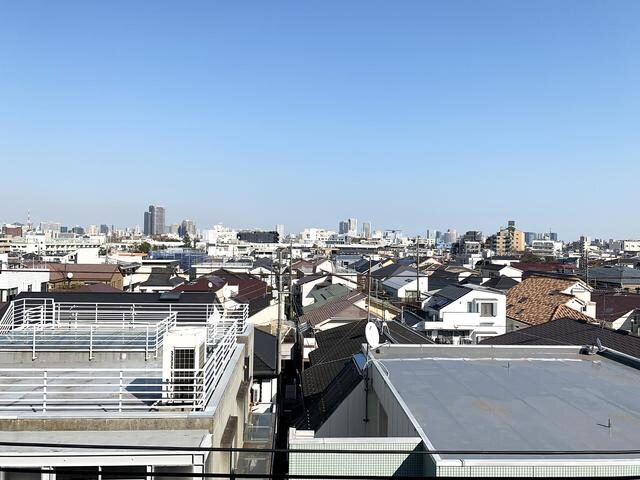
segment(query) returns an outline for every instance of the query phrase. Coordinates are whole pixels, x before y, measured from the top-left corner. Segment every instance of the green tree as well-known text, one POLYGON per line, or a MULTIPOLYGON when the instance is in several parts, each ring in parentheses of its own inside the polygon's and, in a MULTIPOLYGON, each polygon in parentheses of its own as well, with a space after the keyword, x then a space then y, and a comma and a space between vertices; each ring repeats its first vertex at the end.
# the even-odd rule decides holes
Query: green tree
POLYGON ((183 244, 184 248, 191 248, 191 239, 188 233, 185 233, 184 237, 183 238, 183 244))
POLYGON ((145 241, 140 244, 136 245, 136 252, 138 252, 148 254, 151 249, 151 244, 145 241))

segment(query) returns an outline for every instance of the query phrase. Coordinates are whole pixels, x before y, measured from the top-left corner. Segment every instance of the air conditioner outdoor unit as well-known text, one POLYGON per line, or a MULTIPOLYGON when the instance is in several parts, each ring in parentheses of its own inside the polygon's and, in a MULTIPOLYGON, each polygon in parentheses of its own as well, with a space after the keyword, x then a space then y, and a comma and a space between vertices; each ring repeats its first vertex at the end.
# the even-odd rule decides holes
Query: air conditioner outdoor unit
POLYGON ((202 392, 204 379, 204 374, 203 370, 206 362, 207 334, 207 327, 178 327, 173 329, 165 336, 163 348, 163 389, 162 398, 165 403, 176 404, 187 404, 191 405, 197 402, 202 392))

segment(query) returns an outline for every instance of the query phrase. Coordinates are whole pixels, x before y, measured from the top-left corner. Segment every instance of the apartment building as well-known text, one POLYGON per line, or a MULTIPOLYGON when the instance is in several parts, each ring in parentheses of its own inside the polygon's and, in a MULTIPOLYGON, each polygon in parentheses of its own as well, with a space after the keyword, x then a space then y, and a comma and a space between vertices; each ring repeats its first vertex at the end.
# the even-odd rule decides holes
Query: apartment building
MULTIPOLYGON (((13 300, 0 314, 0 441, 97 445, 89 448, 30 448, 5 446, 0 453, 0 466, 12 468, 44 468, 48 479, 76 478, 99 479, 126 470, 129 479, 163 478, 174 473, 257 473, 242 455, 206 450, 202 447, 242 447, 247 439, 252 439, 251 429, 260 414, 252 413, 250 401, 253 365, 253 327, 246 322, 247 309, 244 305, 228 311, 213 304, 209 294, 192 293, 167 296, 152 294, 64 294, 26 295, 13 300), (78 469, 77 476, 70 477, 72 469, 78 469)), ((6 473, 4 478, 35 478, 25 473, 6 473)))

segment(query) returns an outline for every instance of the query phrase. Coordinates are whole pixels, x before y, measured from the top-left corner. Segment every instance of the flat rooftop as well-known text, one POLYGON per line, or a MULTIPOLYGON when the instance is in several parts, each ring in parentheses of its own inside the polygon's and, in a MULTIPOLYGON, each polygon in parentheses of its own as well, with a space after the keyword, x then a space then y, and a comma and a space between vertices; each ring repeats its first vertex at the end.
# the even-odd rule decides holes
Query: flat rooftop
MULTIPOLYGON (((601 355, 580 354, 580 347, 425 346, 385 346, 373 355, 383 366, 380 371, 405 406, 405 410, 423 438, 427 447, 442 450, 522 451, 591 451, 636 449, 640 443, 640 370, 601 355)), ((532 455, 516 455, 442 454, 441 459, 474 459, 478 460, 536 458, 532 455)), ((560 460, 574 459, 621 458, 620 455, 587 455, 570 454, 554 457, 560 460)))

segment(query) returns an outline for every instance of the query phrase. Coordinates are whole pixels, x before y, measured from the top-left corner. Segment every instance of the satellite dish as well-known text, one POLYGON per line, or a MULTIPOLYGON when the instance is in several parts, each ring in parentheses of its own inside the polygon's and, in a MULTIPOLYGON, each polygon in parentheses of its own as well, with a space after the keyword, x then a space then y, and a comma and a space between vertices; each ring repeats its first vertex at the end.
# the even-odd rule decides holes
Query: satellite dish
POLYGON ((365 336, 368 344, 370 348, 375 349, 380 346, 380 337, 378 329, 375 323, 371 322, 368 322, 365 328, 365 336))

